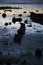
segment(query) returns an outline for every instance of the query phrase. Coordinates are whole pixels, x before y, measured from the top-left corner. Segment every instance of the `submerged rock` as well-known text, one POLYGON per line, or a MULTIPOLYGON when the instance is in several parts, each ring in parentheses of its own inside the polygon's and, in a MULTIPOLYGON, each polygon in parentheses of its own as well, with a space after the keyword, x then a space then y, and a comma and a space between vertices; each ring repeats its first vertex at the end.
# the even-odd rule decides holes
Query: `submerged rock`
POLYGON ((6 18, 7 15, 4 13, 2 15, 3 18, 6 18))
POLYGON ((40 49, 36 49, 35 52, 35 56, 40 57, 42 57, 42 51, 40 49))

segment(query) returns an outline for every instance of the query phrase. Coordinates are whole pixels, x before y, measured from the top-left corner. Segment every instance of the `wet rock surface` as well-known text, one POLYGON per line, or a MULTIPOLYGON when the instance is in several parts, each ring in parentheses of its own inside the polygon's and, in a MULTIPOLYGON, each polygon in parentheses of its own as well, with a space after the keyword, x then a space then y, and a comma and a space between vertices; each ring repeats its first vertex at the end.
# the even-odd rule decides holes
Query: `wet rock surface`
POLYGON ((25 33, 25 24, 24 23, 20 23, 20 25, 21 25, 19 30, 18 31, 17 30, 18 34, 15 34, 14 41, 17 43, 21 43, 22 38, 25 33))
POLYGON ((43 25, 43 14, 39 13, 39 14, 32 12, 31 11, 30 18, 32 21, 40 24, 43 25))
POLYGON ((15 18, 15 16, 12 20, 12 21, 15 25, 16 21, 18 22, 21 22, 22 20, 22 18, 15 18))
POLYGON ((6 18, 7 15, 4 13, 2 15, 3 18, 6 18))

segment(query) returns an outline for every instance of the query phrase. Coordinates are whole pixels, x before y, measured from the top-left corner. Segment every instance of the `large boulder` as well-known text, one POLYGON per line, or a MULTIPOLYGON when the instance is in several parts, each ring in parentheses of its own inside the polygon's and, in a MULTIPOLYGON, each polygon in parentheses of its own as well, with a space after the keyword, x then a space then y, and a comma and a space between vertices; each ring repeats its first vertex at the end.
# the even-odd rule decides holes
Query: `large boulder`
POLYGON ((40 24, 43 25, 43 14, 39 13, 30 12, 30 18, 32 21, 40 24))

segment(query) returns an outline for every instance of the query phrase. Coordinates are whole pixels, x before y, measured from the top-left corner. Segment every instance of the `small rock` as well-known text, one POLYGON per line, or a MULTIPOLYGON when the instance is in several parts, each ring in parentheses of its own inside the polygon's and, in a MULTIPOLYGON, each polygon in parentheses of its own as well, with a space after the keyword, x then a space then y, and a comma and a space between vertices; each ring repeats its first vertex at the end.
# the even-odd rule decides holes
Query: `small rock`
POLYGON ((5 26, 8 26, 8 23, 6 21, 5 26))
POLYGON ((39 12, 39 10, 36 10, 36 12, 39 12))
POLYGON ((6 14, 4 12, 2 15, 3 18, 6 18, 6 14))
POLYGON ((25 10, 23 13, 27 13, 25 10))
POLYGON ((29 23, 27 21, 29 20, 25 20, 24 23, 27 24, 29 23))
POLYGON ((9 22, 9 25, 11 25, 11 22, 9 22))
POLYGON ((17 15, 21 17, 23 15, 21 14, 17 15))

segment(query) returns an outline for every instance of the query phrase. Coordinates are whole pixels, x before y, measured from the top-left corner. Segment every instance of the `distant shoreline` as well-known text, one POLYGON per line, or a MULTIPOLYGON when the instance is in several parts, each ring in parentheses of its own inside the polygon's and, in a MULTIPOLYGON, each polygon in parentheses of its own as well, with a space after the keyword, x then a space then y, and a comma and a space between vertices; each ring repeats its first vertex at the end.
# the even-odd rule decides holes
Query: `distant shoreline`
POLYGON ((38 4, 43 5, 43 3, 0 3, 0 5, 3 4, 35 4, 33 5, 38 4))

